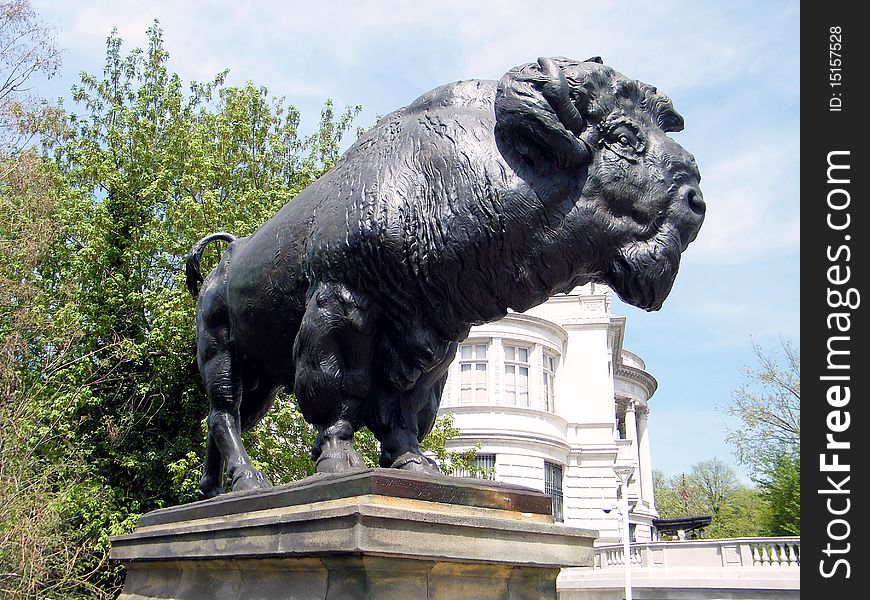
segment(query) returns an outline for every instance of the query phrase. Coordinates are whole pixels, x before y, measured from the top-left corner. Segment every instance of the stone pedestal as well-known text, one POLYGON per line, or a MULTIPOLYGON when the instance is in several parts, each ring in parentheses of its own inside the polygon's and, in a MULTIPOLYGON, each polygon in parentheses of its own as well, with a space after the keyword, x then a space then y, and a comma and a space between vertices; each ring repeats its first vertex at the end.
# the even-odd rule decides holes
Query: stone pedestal
POLYGON ((121 600, 172 599, 399 600, 538 600, 556 597, 555 581, 561 567, 592 565, 595 532, 553 524, 549 497, 535 490, 481 480, 415 474, 389 469, 374 469, 338 475, 320 475, 265 491, 228 494, 209 500, 147 513, 133 533, 113 538, 111 557, 127 565, 127 577, 121 600))

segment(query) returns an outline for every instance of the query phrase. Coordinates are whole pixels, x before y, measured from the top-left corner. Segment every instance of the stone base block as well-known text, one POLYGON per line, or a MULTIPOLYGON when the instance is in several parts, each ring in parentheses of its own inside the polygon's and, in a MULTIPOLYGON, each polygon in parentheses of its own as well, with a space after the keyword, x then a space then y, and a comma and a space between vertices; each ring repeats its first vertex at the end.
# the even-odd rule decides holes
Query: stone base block
POLYGON ((265 491, 224 495, 215 499, 148 513, 133 533, 113 538, 112 558, 125 563, 128 573, 121 600, 255 599, 332 600, 392 599, 413 600, 538 600, 556 597, 555 579, 563 566, 592 566, 595 532, 553 524, 549 497, 534 490, 482 480, 411 474, 395 470, 375 469, 340 475, 320 475, 265 491))

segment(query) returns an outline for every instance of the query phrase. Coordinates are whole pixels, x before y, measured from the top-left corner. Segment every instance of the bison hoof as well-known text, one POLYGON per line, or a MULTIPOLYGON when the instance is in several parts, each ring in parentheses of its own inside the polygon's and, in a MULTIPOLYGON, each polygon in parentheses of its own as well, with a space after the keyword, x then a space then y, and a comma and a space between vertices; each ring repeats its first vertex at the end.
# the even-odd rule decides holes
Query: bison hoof
POLYGON ((254 468, 240 470, 233 478, 232 487, 233 492, 256 489, 270 489, 272 485, 263 473, 254 468))
POLYGON ((222 485, 216 483, 209 479, 203 478, 200 483, 197 495, 199 500, 206 500, 215 497, 224 493, 224 489, 222 485))
POLYGON ((414 472, 436 474, 441 472, 436 462, 422 455, 411 452, 407 452, 396 459, 390 467, 394 468, 406 470, 414 472))
POLYGON ((352 448, 324 451, 318 458, 315 464, 315 469, 316 473, 341 473, 351 471, 359 470, 364 468, 364 462, 360 455, 352 448))

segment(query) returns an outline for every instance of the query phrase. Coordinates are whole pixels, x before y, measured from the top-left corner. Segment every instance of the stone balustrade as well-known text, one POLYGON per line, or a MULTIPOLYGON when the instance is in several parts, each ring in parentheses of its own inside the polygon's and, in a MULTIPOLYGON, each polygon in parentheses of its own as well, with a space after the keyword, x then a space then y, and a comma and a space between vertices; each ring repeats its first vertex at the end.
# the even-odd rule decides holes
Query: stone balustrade
MULTIPOLYGON (((615 567, 623 568, 625 561, 624 559, 625 555, 622 547, 608 546, 600 549, 596 549, 595 560, 595 568, 615 567)), ((630 556, 632 565, 642 566, 643 562, 643 556, 641 547, 634 545, 630 547, 630 556)))
MULTIPOLYGON (((770 537, 675 541, 632 544, 630 551, 631 571, 635 598, 713 598, 748 599, 799 598, 800 580, 800 537, 770 537)), ((565 569, 559 579, 559 600, 615 599, 623 597, 625 558, 622 546, 602 546, 596 548, 593 569, 565 569)))
MULTIPOLYGON (((676 542, 656 542, 632 545, 630 551, 632 564, 641 567, 703 567, 707 568, 716 566, 791 567, 800 567, 800 537, 772 537, 770 538, 743 538, 708 540, 692 540, 676 542)), ((622 569, 624 565, 624 555, 622 546, 605 546, 596 548, 595 561, 595 569, 617 568, 622 569)))
POLYGON ((769 538, 756 541, 754 540, 750 541, 750 549, 753 559, 753 566, 774 566, 787 567, 791 566, 796 567, 800 567, 800 538, 769 538))

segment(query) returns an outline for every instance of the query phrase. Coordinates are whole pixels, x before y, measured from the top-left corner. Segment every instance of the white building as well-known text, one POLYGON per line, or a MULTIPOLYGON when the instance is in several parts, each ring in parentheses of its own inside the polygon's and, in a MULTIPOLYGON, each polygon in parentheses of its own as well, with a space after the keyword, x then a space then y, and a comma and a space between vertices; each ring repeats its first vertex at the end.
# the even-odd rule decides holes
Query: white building
POLYGON ((611 289, 593 283, 554 298, 523 314, 511 313, 500 321, 473 328, 451 367, 440 411, 453 413, 461 435, 447 444, 450 449, 463 450, 479 444, 478 465, 493 469, 493 479, 536 488, 554 495, 554 516, 570 525, 599 531, 594 568, 564 569, 557 584, 561 600, 617 600, 623 596, 625 562, 618 505, 619 482, 612 466, 630 464, 636 467, 627 488, 630 510, 629 528, 632 541, 629 562, 634 575, 634 596, 637 600, 682 598, 751 600, 796 599, 800 594, 800 538, 759 538, 657 542, 652 522, 656 517, 647 421, 649 402, 658 384, 639 357, 623 348, 626 320, 611 313, 611 289))
POLYGON ((473 328, 467 340, 460 347, 450 372, 440 410, 455 413, 455 425, 463 432, 447 446, 457 450, 479 444, 478 465, 494 468, 494 479, 536 488, 554 495, 554 516, 570 525, 600 530, 599 544, 613 544, 621 539, 617 502, 618 480, 612 468, 617 461, 637 467, 627 489, 631 508, 630 528, 634 542, 653 539, 652 520, 658 517, 654 503, 647 420, 649 400, 658 386, 640 358, 622 347, 626 320, 611 313, 611 289, 599 284, 589 284, 555 297, 525 313, 510 313, 502 320, 473 328))

